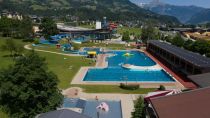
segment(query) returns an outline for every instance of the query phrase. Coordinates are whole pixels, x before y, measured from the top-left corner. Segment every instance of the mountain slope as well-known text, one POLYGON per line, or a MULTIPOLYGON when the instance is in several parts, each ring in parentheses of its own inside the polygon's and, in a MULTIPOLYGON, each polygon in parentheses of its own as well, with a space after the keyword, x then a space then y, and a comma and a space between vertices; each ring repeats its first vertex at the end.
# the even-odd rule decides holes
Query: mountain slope
POLYGON ((201 11, 198 13, 192 16, 190 20, 187 22, 191 24, 196 24, 210 22, 210 9, 206 9, 206 10, 201 11))
POLYGON ((158 22, 163 23, 179 23, 179 22, 176 18, 168 16, 163 15, 159 15, 144 9, 140 8, 128 0, 1 0, 1 5, 0 10, 4 10, 6 9, 12 11, 17 11, 26 14, 35 14, 43 16, 64 16, 68 15, 77 16, 81 19, 98 19, 104 17, 102 16, 106 16, 111 19, 116 20, 132 20, 130 21, 136 20, 134 21, 139 20, 143 22, 148 21, 158 22))
POLYGON ((203 10, 204 10, 204 8, 193 6, 177 6, 165 4, 161 4, 153 7, 151 7, 148 9, 156 13, 164 15, 168 15, 173 16, 179 19, 182 23, 186 23, 189 19, 190 20, 191 17, 197 13, 198 13, 203 10))

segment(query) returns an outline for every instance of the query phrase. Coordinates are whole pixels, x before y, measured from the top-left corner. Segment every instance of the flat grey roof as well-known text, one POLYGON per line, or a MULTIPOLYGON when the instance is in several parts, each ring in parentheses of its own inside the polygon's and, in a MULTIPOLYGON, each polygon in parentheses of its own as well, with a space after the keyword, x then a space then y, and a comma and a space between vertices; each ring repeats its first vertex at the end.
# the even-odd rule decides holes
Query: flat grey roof
POLYGON ((202 67, 204 68, 208 67, 206 68, 210 68, 210 59, 199 54, 189 51, 186 50, 173 45, 171 45, 167 43, 156 40, 151 40, 147 42, 151 44, 152 44, 174 55, 175 55, 180 58, 190 63, 202 68, 202 67))
POLYGON ((39 115, 38 118, 92 118, 85 115, 79 113, 66 109, 62 109, 60 110, 52 111, 45 113, 39 115))
POLYGON ((188 76, 188 78, 199 86, 202 87, 209 87, 210 85, 210 73, 203 73, 205 74, 194 75, 188 76))

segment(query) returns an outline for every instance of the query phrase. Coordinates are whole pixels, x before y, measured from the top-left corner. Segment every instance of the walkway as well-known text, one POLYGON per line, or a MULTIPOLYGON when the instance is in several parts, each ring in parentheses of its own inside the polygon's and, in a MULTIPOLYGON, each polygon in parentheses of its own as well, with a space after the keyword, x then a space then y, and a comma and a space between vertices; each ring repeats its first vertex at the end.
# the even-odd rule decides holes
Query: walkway
POLYGON ((106 68, 108 66, 108 62, 106 62, 106 59, 108 55, 106 54, 100 54, 97 56, 97 60, 96 65, 95 67, 100 68, 106 68))
POLYGON ((194 83, 189 81, 183 80, 183 78, 178 75, 171 70, 171 69, 167 67, 161 62, 153 56, 148 52, 145 50, 145 52, 144 50, 145 54, 151 58, 163 68, 168 72, 174 77, 175 77, 177 81, 178 81, 186 88, 194 89, 198 87, 194 84, 194 83))
POLYGON ((91 93, 84 93, 81 88, 73 87, 74 88, 71 88, 67 89, 62 91, 64 92, 62 92, 64 96, 71 98, 74 97, 72 98, 77 98, 92 99, 92 100, 96 98, 96 95, 99 100, 112 100, 119 101, 120 99, 121 103, 122 113, 123 118, 131 118, 131 112, 132 112, 134 108, 134 104, 133 101, 137 99, 140 95, 138 94, 107 94, 99 93, 101 94, 91 93), (76 94, 74 93, 77 92, 76 94))
MULTIPOLYGON (((82 55, 74 54, 69 54, 61 53, 50 51, 42 50, 38 49, 34 49, 35 51, 44 52, 55 54, 57 54, 67 56, 80 56, 82 55)), ((32 45, 29 44, 27 45, 25 45, 24 48, 28 50, 32 50, 34 48, 29 47, 32 45)))

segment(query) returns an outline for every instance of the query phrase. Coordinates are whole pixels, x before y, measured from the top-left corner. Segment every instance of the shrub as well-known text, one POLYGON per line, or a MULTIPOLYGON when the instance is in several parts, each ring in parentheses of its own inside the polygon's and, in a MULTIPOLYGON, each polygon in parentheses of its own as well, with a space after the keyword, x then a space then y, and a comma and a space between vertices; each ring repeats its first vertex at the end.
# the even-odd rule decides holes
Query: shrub
POLYGON ((80 48, 79 44, 73 43, 72 44, 72 45, 74 49, 75 50, 79 50, 80 48))
POLYGON ((145 118, 146 117, 145 112, 145 106, 143 97, 139 97, 136 102, 134 107, 134 111, 132 113, 132 117, 130 118, 145 118))
POLYGON ((136 90, 140 88, 141 87, 137 84, 128 85, 121 83, 120 86, 120 88, 128 90, 136 90))
POLYGON ((166 90, 165 86, 161 85, 160 86, 158 89, 159 90, 166 90))
POLYGON ((34 44, 39 44, 40 43, 39 39, 35 39, 34 42, 34 44))

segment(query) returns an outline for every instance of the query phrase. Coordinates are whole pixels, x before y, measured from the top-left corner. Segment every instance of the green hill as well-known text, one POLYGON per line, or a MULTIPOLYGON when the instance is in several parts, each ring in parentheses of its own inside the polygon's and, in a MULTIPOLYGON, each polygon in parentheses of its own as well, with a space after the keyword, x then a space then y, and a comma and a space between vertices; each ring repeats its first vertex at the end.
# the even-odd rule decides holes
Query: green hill
POLYGON ((103 18, 101 17, 105 16, 111 19, 116 20, 122 21, 124 20, 137 21, 137 20, 141 22, 150 21, 161 23, 179 23, 179 21, 174 17, 162 15, 159 15, 147 10, 141 8, 132 3, 128 0, 1 0, 1 5, 0 10, 18 11, 19 12, 25 14, 30 14, 42 16, 54 16, 61 17, 69 15, 72 16, 78 16, 81 20, 85 20, 89 19, 93 20, 103 18))
POLYGON ((189 19, 188 23, 193 24, 205 23, 210 22, 210 9, 205 9, 207 10, 202 10, 202 11, 192 16, 190 20, 189 19))

